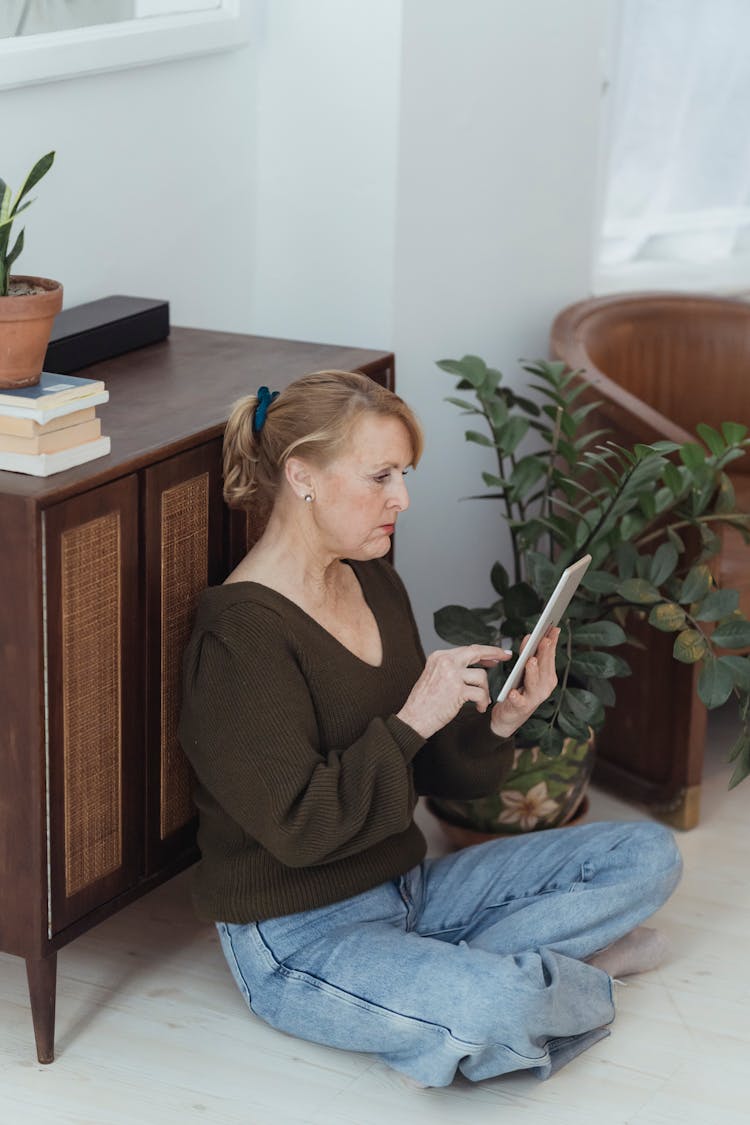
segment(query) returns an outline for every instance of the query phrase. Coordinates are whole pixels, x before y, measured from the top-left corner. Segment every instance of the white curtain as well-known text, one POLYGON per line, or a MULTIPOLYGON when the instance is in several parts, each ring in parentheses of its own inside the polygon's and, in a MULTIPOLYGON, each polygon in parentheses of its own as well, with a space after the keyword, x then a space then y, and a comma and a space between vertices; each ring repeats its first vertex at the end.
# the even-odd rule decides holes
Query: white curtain
POLYGON ((621 0, 609 119, 610 141, 604 205, 601 265, 608 267, 641 261, 668 260, 707 264, 750 251, 750 0, 621 0))

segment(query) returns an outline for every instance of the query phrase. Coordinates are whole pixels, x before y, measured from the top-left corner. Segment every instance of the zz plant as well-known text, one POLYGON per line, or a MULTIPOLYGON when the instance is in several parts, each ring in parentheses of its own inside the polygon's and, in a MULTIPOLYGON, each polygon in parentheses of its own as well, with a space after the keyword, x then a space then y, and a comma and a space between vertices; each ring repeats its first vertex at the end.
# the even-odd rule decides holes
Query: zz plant
POLYGON ((11 268, 24 248, 24 229, 20 231, 10 250, 11 229, 13 223, 20 213, 30 206, 33 200, 22 201, 50 169, 54 160, 55 152, 49 152, 38 160, 29 173, 14 201, 10 187, 0 178, 0 297, 8 296, 11 268))
MULTIPOLYGON (((469 354, 460 360, 440 360, 438 367, 458 379, 457 389, 473 396, 447 398, 465 414, 484 423, 484 430, 468 429, 465 438, 495 451, 498 471, 482 473, 488 491, 476 498, 499 500, 511 534, 512 574, 496 561, 490 576, 497 598, 489 608, 444 607, 435 614, 436 632, 449 643, 500 643, 500 638, 512 638, 514 650, 531 627, 565 566, 589 552, 593 561, 569 608, 558 645, 558 684, 552 696, 519 731, 519 744, 538 747, 551 758, 560 754, 566 739, 584 740, 605 723, 605 708, 615 703, 614 680, 631 672, 618 647, 635 642, 626 632, 629 616, 635 612, 657 630, 674 634, 673 657, 680 662, 701 664, 697 693, 708 708, 718 708, 734 695, 739 708, 742 730, 730 755, 736 763, 730 787, 750 774, 750 656, 735 651, 750 647, 750 623, 738 608, 738 592, 717 587, 709 563, 721 547, 717 531, 722 524, 734 527, 750 542, 750 515, 738 511, 727 467, 750 447, 747 426, 725 421, 720 432, 705 424, 697 427, 698 439, 681 445, 665 441, 625 448, 605 439, 605 431, 585 432, 585 418, 597 404, 576 402, 585 386, 563 363, 534 362, 524 365, 539 403, 504 385, 501 372, 469 354)), ((492 688, 498 688, 506 672, 497 668, 492 688)))

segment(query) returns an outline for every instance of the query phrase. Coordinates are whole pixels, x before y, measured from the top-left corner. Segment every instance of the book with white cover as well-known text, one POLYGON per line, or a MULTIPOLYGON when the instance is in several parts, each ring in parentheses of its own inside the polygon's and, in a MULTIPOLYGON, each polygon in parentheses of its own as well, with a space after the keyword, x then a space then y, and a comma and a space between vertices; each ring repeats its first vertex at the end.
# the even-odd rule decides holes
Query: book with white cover
POLYGON ((110 453, 111 444, 109 437, 105 436, 82 444, 52 453, 31 455, 27 454, 0 452, 0 470, 15 472, 41 477, 46 477, 106 455, 110 453))
POLYGON ((106 403, 109 399, 109 393, 106 389, 81 397, 77 397, 59 402, 57 405, 46 406, 42 405, 43 400, 39 400, 37 406, 30 402, 26 405, 11 406, 6 402, 0 403, 0 416, 11 418, 26 418, 34 420, 42 426, 51 420, 88 407, 93 407, 106 403))

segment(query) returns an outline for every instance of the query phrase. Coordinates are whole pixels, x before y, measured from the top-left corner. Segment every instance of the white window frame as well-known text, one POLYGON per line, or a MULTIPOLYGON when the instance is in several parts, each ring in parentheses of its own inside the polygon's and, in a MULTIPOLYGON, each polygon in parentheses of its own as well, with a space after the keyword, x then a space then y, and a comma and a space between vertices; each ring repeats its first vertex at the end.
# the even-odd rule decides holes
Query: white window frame
POLYGON ((237 48, 249 41, 252 0, 220 0, 218 7, 204 11, 191 11, 124 21, 96 26, 0 40, 0 89, 8 89, 151 64, 237 48))

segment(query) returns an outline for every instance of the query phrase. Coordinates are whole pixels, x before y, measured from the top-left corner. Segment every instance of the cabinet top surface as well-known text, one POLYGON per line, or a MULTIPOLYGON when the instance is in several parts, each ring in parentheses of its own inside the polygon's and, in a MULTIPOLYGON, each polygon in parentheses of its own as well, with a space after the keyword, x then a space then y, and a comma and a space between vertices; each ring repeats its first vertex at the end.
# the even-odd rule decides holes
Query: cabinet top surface
POLYGON ((92 366, 76 373, 105 381, 110 401, 96 409, 102 423, 102 434, 110 436, 112 449, 110 455, 45 478, 0 471, 0 495, 24 497, 48 504, 103 483, 222 433, 234 400, 264 384, 279 391, 295 379, 311 371, 327 369, 367 370, 386 366, 393 360, 390 352, 175 327, 167 340, 92 366))

